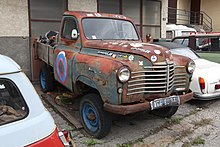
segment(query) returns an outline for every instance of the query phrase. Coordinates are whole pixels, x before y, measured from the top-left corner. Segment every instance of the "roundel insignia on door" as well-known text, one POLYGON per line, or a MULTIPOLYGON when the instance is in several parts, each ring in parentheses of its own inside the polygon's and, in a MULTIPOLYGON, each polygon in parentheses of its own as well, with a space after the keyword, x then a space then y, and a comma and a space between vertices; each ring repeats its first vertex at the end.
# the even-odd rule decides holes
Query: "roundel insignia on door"
POLYGON ((56 70, 58 78, 61 83, 65 83, 67 78, 68 70, 67 63, 65 55, 65 53, 66 52, 62 51, 57 55, 56 62, 56 70))

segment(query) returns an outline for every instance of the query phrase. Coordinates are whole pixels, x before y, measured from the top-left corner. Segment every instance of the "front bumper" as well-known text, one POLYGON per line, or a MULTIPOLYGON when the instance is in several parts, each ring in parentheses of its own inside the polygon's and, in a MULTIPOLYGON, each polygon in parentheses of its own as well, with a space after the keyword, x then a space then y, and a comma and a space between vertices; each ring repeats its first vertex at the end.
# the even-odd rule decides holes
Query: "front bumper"
POLYGON ((220 98, 220 93, 214 93, 208 94, 194 93, 194 97, 195 99, 204 100, 209 100, 216 99, 220 98))
MULTIPOLYGON (((151 109, 150 101, 143 101, 145 102, 135 103, 137 104, 121 105, 115 105, 107 103, 104 103, 104 109, 109 112, 117 114, 125 115, 133 113, 142 111, 146 110, 150 111, 151 109)), ((189 93, 182 95, 179 96, 180 100, 180 105, 192 99, 193 97, 193 92, 190 91, 189 93)))

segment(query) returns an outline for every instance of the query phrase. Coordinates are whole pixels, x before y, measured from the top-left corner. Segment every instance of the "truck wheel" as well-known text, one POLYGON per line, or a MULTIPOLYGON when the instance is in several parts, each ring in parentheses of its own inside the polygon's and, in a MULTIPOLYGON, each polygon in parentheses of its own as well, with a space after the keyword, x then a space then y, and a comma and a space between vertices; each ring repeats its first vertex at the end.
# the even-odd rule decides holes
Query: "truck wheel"
POLYGON ((158 109, 151 111, 151 113, 157 116, 165 118, 165 117, 169 118, 170 117, 176 113, 178 109, 178 106, 169 106, 171 107, 167 107, 159 109, 158 109))
POLYGON ((43 92, 53 91, 54 87, 54 80, 51 70, 48 66, 43 66, 41 69, 39 78, 40 82, 40 86, 41 86, 43 92))
POLYGON ((81 121, 85 130, 86 130, 89 135, 96 137, 94 138, 100 139, 104 137, 109 133, 111 129, 112 119, 110 113, 106 112, 103 108, 103 103, 99 95, 97 94, 86 94, 82 99, 80 103, 80 115, 81 121))

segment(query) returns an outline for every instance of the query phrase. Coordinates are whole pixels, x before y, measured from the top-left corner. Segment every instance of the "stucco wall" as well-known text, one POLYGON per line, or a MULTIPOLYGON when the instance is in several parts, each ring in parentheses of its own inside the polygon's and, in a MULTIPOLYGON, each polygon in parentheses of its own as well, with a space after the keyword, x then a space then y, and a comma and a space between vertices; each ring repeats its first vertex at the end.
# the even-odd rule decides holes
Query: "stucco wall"
POLYGON ((29 33, 28 4, 28 0, 0 0, 0 54, 3 54, 8 56, 15 60, 22 68, 24 72, 28 75, 29 79, 31 76, 30 63, 30 59, 29 38, 29 33))
POLYGON ((213 28, 213 32, 220 32, 220 18, 219 20, 220 16, 219 9, 220 4, 220 0, 201 0, 201 11, 203 11, 209 15, 212 19, 213 28))
POLYGON ((28 13, 28 0, 0 0, 0 36, 29 36, 29 30, 28 13))
POLYGON ((166 38, 166 24, 168 20, 167 17, 168 19, 168 8, 167 10, 168 6, 168 0, 161 0, 162 4, 162 7, 161 14, 162 12, 161 17, 161 38, 166 38))
POLYGON ((86 11, 93 12, 97 12, 97 0, 68 0, 68 10, 77 11, 86 11))
POLYGON ((31 78, 30 58, 29 41, 29 37, 0 37, 0 53, 10 57, 16 61, 22 68, 22 70, 26 73, 29 78, 31 78))

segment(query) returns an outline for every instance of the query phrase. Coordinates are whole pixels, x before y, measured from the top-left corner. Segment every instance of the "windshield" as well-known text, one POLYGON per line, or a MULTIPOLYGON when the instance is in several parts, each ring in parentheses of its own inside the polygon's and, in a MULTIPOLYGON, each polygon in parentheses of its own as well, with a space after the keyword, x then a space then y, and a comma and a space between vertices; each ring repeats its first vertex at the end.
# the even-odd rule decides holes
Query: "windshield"
POLYGON ((178 39, 180 38, 176 39, 172 42, 174 42, 180 44, 184 46, 188 46, 189 40, 188 38, 184 39, 178 39))
POLYGON ((124 20, 113 19, 103 18, 85 18, 87 19, 83 19, 82 23, 85 36, 88 39, 92 39, 111 40, 137 40, 139 39, 136 31, 132 23, 128 21, 124 20))
POLYGON ((178 48, 172 49, 170 50, 172 54, 175 54, 185 56, 193 60, 199 59, 199 57, 194 51, 187 47, 185 48, 178 48))

